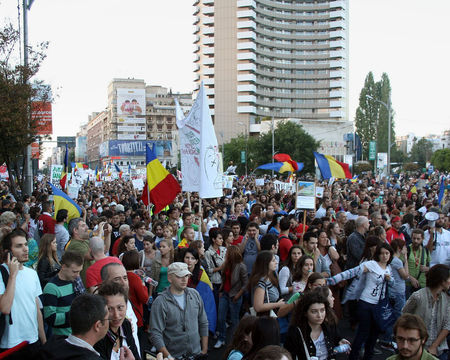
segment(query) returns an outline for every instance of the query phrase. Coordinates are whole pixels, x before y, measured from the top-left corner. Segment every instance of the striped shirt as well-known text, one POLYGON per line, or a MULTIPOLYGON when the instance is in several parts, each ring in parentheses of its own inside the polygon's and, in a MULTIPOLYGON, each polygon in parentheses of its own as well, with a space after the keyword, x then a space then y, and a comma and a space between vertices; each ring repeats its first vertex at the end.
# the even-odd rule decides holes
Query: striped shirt
POLYGON ((43 295, 44 319, 53 330, 53 334, 58 335, 70 335, 71 333, 69 313, 72 302, 77 295, 74 290, 74 283, 70 281, 62 280, 56 275, 48 282, 44 289, 43 295))

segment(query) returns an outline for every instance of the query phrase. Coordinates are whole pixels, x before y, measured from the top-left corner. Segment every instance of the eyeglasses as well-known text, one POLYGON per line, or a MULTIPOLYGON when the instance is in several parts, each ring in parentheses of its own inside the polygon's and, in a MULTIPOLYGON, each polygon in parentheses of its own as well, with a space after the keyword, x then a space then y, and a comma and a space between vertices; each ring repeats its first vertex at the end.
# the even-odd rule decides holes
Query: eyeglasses
POLYGON ((397 343, 402 343, 406 342, 410 344, 413 344, 421 340, 420 338, 405 338, 400 336, 396 336, 395 338, 397 343))

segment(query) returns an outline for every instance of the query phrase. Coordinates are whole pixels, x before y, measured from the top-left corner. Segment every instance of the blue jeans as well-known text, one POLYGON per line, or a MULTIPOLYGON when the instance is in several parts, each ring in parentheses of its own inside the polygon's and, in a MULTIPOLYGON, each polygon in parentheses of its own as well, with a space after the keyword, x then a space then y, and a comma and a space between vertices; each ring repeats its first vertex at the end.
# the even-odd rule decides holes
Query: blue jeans
POLYGON ((233 302, 228 293, 222 292, 219 298, 219 308, 218 315, 217 330, 219 334, 218 338, 222 341, 226 342, 226 322, 228 311, 230 311, 231 327, 232 333, 239 322, 239 316, 240 310, 242 303, 242 295, 237 302, 233 302))
POLYGON ((350 360, 359 360, 359 352, 364 343, 365 350, 363 360, 368 360, 372 358, 374 349, 380 330, 377 325, 373 316, 373 309, 376 305, 365 302, 366 301, 359 300, 358 303, 358 311, 357 311, 359 323, 355 338, 351 346, 351 351, 348 358, 350 360))
MULTIPOLYGON (((402 308, 403 308, 406 302, 405 294, 399 293, 391 293, 389 294, 390 300, 393 304, 393 314, 394 312, 395 319, 397 319, 401 316, 402 312, 402 308)), ((393 325, 386 329, 386 330, 381 339, 381 340, 385 342, 388 342, 392 341, 393 335, 393 325)))

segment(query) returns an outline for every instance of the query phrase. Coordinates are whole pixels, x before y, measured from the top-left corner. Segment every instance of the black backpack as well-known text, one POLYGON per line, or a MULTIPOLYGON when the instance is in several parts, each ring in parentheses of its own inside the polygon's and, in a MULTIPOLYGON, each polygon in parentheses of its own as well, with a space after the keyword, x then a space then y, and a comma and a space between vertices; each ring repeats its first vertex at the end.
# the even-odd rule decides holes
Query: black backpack
MULTIPOLYGON (((9 273, 8 271, 4 266, 0 264, 0 270, 3 282, 5 287, 5 292, 8 283, 9 277, 9 273)), ((3 337, 4 331, 6 327, 6 314, 0 314, 0 339, 3 337)), ((11 325, 13 324, 11 311, 9 317, 9 324, 11 325)))

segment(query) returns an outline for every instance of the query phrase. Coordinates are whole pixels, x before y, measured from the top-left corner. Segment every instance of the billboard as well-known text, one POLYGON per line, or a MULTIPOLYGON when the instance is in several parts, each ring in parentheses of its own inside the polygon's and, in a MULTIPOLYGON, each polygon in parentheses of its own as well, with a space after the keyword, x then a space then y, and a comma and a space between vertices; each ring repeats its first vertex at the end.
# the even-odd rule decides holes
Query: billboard
POLYGON ((146 126, 144 125, 137 126, 131 125, 118 125, 117 130, 123 132, 146 132, 146 126))
POLYGON ((36 121, 36 129, 38 135, 48 135, 52 134, 52 106, 50 102, 37 101, 33 101, 31 105, 31 115, 33 120, 36 121))
POLYGON ((146 139, 146 135, 145 133, 143 134, 118 134, 117 137, 120 140, 144 140, 146 139))
POLYGON ((134 118, 124 117, 120 117, 116 120, 118 121, 118 125, 133 125, 137 124, 142 125, 146 125, 146 119, 144 118, 134 118))
POLYGON ((146 152, 145 145, 148 143, 150 147, 154 146, 155 152, 157 157, 172 157, 172 142, 169 140, 138 140, 134 141, 120 140, 110 140, 101 144, 99 148, 101 158, 110 157, 116 157, 139 156, 145 156, 146 152))
POLYGON ((145 89, 128 89, 119 88, 117 91, 117 114, 125 116, 134 115, 145 115, 145 108, 146 104, 145 97, 145 89))
POLYGON ((39 159, 40 157, 40 149, 39 144, 38 142, 34 142, 32 143, 31 144, 31 152, 32 150, 31 157, 33 159, 39 159))

